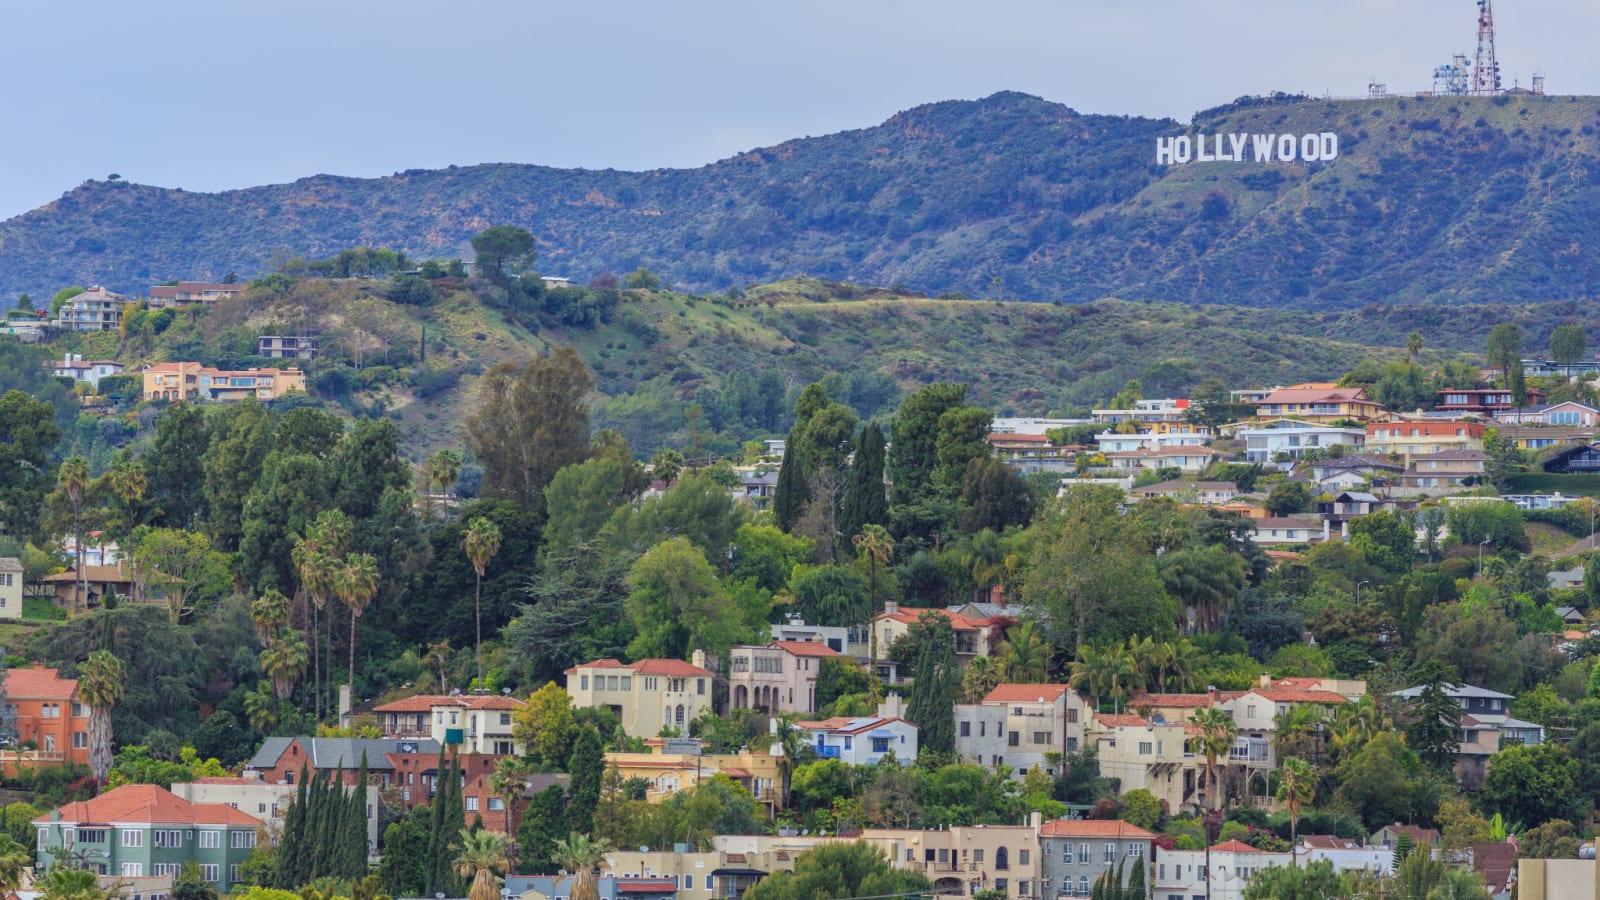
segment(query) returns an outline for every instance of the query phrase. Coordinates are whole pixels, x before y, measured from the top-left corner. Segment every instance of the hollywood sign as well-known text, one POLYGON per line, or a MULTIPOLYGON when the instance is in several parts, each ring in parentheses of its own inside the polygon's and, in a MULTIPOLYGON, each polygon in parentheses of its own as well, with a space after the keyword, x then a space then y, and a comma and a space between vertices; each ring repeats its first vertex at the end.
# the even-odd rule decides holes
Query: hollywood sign
POLYGON ((1242 133, 1163 137, 1156 139, 1156 165, 1179 165, 1194 162, 1325 162, 1337 159, 1339 151, 1339 140, 1336 133, 1298 134, 1256 134, 1242 133))

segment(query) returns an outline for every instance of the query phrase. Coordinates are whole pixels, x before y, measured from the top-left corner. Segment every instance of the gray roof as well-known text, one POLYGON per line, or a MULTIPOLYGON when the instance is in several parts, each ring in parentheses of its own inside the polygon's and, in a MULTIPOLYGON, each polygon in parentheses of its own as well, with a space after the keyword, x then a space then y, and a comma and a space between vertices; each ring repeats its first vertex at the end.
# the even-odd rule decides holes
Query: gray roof
POLYGON ((23 571, 23 566, 18 558, 8 557, 0 557, 0 571, 23 571))
POLYGON ((1403 466, 1389 460, 1364 454, 1354 454, 1341 457, 1333 458, 1313 464, 1313 468, 1340 470, 1345 469, 1380 468, 1396 471, 1403 471, 1403 466))
POLYGON ((1353 492, 1347 491, 1339 494, 1335 499, 1337 501, 1346 499, 1357 502, 1374 503, 1380 502, 1380 498, 1370 493, 1362 492, 1353 492))
POLYGON ((311 769, 358 768, 365 752, 369 771, 389 770, 390 766, 385 758, 385 754, 409 752, 436 756, 440 751, 439 743, 431 739, 389 739, 302 737, 267 737, 258 752, 249 762, 247 768, 266 769, 276 766, 280 758, 294 741, 299 741, 309 754, 308 764, 311 769))
MULTIPOLYGON (((1513 700, 1515 696, 1470 685, 1454 685, 1446 684, 1447 694, 1453 698, 1459 699, 1468 698, 1513 700)), ((1390 695, 1408 699, 1414 699, 1422 693, 1425 687, 1420 685, 1403 690, 1394 692, 1390 695)))

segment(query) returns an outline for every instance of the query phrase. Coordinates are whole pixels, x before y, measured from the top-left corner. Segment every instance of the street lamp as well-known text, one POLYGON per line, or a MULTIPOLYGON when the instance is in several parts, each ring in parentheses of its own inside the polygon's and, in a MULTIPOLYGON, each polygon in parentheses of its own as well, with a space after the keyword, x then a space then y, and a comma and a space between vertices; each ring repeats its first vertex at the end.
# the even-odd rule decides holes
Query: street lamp
POLYGON ((1490 542, 1490 538, 1486 536, 1479 544, 1478 573, 1478 577, 1482 578, 1483 572, 1483 553, 1484 549, 1490 542))
POLYGON ((1360 599, 1360 593, 1362 585, 1369 585, 1372 583, 1368 580, 1358 581, 1355 587, 1355 604, 1359 607, 1360 599))

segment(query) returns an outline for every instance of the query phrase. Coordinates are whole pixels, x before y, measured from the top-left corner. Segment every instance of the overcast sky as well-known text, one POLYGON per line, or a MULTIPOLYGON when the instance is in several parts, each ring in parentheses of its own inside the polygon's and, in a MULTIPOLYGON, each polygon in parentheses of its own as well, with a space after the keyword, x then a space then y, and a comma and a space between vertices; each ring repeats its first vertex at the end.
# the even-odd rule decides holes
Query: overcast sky
MULTIPOLYGON (((6 4, 1 35, 0 218, 50 201, 83 180, 115 173, 137 182, 208 191, 287 181, 318 173, 377 177, 402 169, 493 162, 632 169, 695 166, 787 139, 876 124, 899 110, 927 102, 1019 89, 1088 112, 1187 118, 1198 109, 1273 89, 1354 97, 1374 78, 1395 92, 1425 89, 1433 66, 1476 46, 1475 0, 965 0, 566 0, 382 0, 207 0, 200 2, 88 0, 6 4)), ((1592 0, 1501 0, 1497 7, 1498 49, 1506 82, 1542 71, 1551 93, 1600 93, 1600 61, 1592 49, 1600 27, 1600 4, 1592 0)))

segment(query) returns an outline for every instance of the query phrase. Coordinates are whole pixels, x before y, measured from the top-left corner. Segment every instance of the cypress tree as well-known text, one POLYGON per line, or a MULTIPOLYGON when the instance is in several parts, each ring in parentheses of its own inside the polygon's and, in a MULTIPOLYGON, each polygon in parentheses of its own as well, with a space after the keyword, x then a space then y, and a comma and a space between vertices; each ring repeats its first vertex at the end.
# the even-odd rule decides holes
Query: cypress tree
POLYGON ((436 776, 434 796, 430 805, 430 824, 426 858, 424 869, 426 874, 424 892, 427 897, 439 892, 443 886, 440 860, 446 855, 446 840, 442 833, 441 823, 445 822, 444 808, 446 801, 448 771, 444 749, 442 744, 436 767, 436 776))
POLYGON ((338 877, 358 879, 365 875, 367 854, 365 803, 364 779, 349 790, 343 799, 338 840, 339 854, 338 877))
POLYGON ((1146 896, 1146 889, 1145 884, 1146 880, 1144 860, 1142 856, 1135 859, 1132 866, 1129 870, 1127 885, 1123 891, 1123 896, 1129 900, 1143 900, 1146 896))
POLYGON ((598 807, 605 770, 604 749, 597 729, 591 724, 585 726, 578 738, 569 761, 568 769, 571 774, 569 803, 567 813, 569 826, 573 833, 588 834, 592 832, 595 813, 598 807))
POLYGON ((881 428, 875 423, 869 422, 862 427, 856 441, 856 452, 846 480, 841 504, 840 523, 841 539, 847 541, 868 524, 886 525, 888 521, 888 505, 884 482, 885 454, 885 439, 881 428))
POLYGON ((453 863, 460 846, 460 834, 465 818, 465 810, 462 789, 462 770, 457 756, 451 755, 447 788, 447 803, 441 807, 441 827, 443 853, 438 861, 441 871, 440 883, 449 897, 464 896, 465 888, 463 880, 457 875, 453 863))
POLYGON ((308 862, 302 866, 301 885, 305 884, 328 873, 330 869, 330 857, 333 845, 329 838, 335 830, 330 827, 335 811, 330 808, 329 778, 327 770, 317 772, 309 794, 309 806, 305 834, 310 852, 308 862))
POLYGON ((301 856, 304 850, 301 834, 304 828, 307 804, 308 778, 307 768, 303 765, 300 773, 295 797, 285 814, 285 820, 282 837, 275 862, 274 887, 285 890, 295 890, 302 882, 298 881, 301 856))

